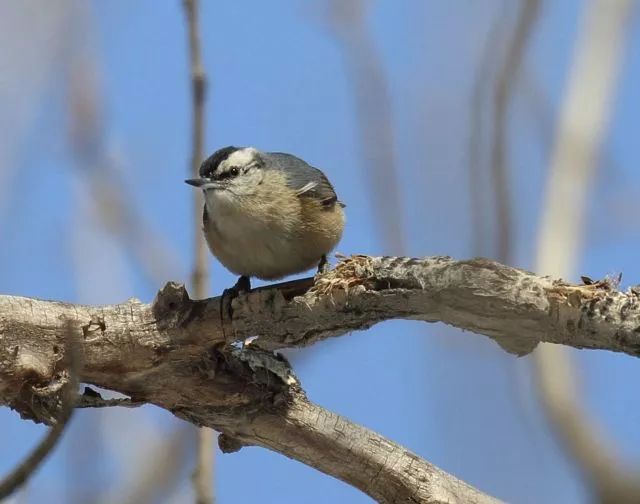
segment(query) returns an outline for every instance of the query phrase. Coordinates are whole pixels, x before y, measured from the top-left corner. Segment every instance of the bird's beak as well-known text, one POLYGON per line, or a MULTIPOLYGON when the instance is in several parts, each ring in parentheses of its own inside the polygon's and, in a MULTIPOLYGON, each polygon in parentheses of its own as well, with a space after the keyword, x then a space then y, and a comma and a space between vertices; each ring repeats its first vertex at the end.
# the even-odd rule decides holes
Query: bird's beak
POLYGON ((219 181, 213 180, 209 178, 198 178, 196 179, 188 179, 184 182, 195 187, 200 188, 205 191, 212 189, 224 189, 225 185, 219 181))
POLYGON ((198 179, 189 179, 185 180, 185 183, 199 188, 201 187, 209 181, 206 179, 200 178, 196 178, 198 179))

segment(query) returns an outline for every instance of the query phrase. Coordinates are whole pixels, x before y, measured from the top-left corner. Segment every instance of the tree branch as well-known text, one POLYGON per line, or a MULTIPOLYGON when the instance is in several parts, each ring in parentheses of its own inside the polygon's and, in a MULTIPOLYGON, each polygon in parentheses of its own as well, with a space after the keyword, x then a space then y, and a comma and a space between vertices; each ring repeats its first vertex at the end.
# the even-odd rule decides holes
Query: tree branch
POLYGON ((295 291, 296 282, 260 289, 234 302, 232 330, 236 340, 259 334, 256 344, 267 349, 307 346, 320 340, 367 328, 378 322, 395 318, 440 322, 490 337, 506 350, 517 355, 528 354, 539 342, 550 342, 580 348, 603 349, 640 356, 640 290, 635 288, 628 293, 616 292, 613 281, 594 282, 590 285, 573 285, 483 259, 456 261, 447 257, 433 257, 424 259, 354 256, 338 264, 336 269, 321 277, 309 288, 310 279, 301 282, 301 290, 295 291))
MULTIPOLYGON (((189 358, 168 353, 152 367, 142 367, 122 381, 120 370, 94 363, 85 367, 84 380, 126 392, 171 411, 175 415, 196 425, 211 427, 223 433, 220 437, 220 448, 226 452, 236 451, 243 446, 252 445, 268 448, 311 465, 360 489, 380 502, 470 502, 487 503, 496 501, 442 471, 396 444, 308 401, 289 365, 283 358, 258 349, 230 349, 226 352, 204 347, 200 355, 189 358)), ((34 332, 21 334, 22 348, 43 349, 34 332)), ((16 379, 25 382, 36 379, 33 375, 17 375, 16 379)), ((5 387, 3 402, 11 392, 20 392, 5 387)), ((137 359, 129 358, 130 374, 137 359)), ((37 378, 41 382, 49 377, 42 375, 37 378)), ((136 342, 130 340, 129 352, 136 342)), ((123 354, 130 353, 123 347, 123 354)), ((104 334, 100 339, 108 339, 104 334)))
POLYGON ((0 499, 6 499, 23 485, 32 474, 39 468, 41 464, 58 443, 74 411, 74 402, 79 381, 78 379, 82 361, 79 342, 74 332, 73 323, 67 322, 66 332, 65 349, 63 357, 57 360, 67 361, 68 370, 59 371, 57 377, 52 377, 49 388, 38 389, 32 388, 34 395, 40 396, 40 403, 46 406, 46 410, 57 410, 56 417, 51 417, 47 412, 47 420, 52 420, 53 426, 41 441, 24 460, 11 471, 4 479, 0 480, 0 499))
MULTIPOLYGON (((378 322, 394 318, 441 322, 490 337, 511 353, 526 354, 540 342, 558 343, 578 348, 604 349, 640 356, 640 289, 632 288, 628 293, 616 292, 611 282, 595 282, 590 285, 573 285, 483 259, 456 261, 448 257, 406 258, 353 256, 340 262, 334 270, 317 277, 276 284, 254 290, 233 300, 232 318, 220 318, 220 313, 227 313, 228 296, 222 310, 220 297, 192 301, 182 286, 172 283, 166 285, 150 305, 133 299, 118 305, 94 307, 10 296, 0 296, 0 357, 0 375, 8 367, 16 367, 35 376, 46 375, 55 348, 59 346, 64 317, 78 320, 83 327, 86 364, 88 368, 118 369, 120 383, 128 383, 143 371, 151 371, 170 356, 174 358, 191 358, 207 347, 224 345, 258 336, 252 344, 269 350, 306 346, 327 338, 368 328, 378 322), (23 337, 37 335, 37 352, 24 346, 23 337)), ((0 394, 6 384, 0 382, 0 394)))
MULTIPOLYGON (((288 404, 284 416, 277 412, 260 415, 249 425, 243 425, 243 429, 235 432, 235 439, 241 444, 255 444, 285 454, 338 478, 360 489, 378 502, 389 503, 452 503, 456 502, 473 503, 498 502, 439 469, 402 447, 365 428, 357 425, 308 401, 303 393, 295 391, 287 399, 288 404)), ((234 451, 238 445, 225 449, 227 434, 222 434, 220 447, 225 451, 234 451)))
POLYGON ((585 285, 571 285, 483 259, 457 261, 443 256, 420 259, 355 256, 341 261, 335 269, 317 277, 259 288, 222 306, 220 297, 191 301, 183 287, 169 282, 150 305, 134 300, 118 305, 95 307, 0 295, 0 404, 8 404, 26 418, 47 422, 40 409, 33 407, 35 391, 55 380, 55 366, 64 336, 64 319, 76 320, 82 328, 84 363, 81 381, 129 395, 133 402, 151 402, 194 424, 214 428, 223 434, 219 440, 222 450, 233 451, 246 444, 271 448, 352 484, 381 502, 412 501, 486 502, 488 498, 402 448, 307 401, 287 362, 263 350, 306 345, 393 318, 443 322, 487 335, 512 352, 524 354, 542 340, 583 348, 598 348, 640 355, 640 289, 621 294, 608 280, 585 285), (229 345, 233 342, 259 336, 242 351, 229 345), (219 318, 231 307, 231 317, 219 318))

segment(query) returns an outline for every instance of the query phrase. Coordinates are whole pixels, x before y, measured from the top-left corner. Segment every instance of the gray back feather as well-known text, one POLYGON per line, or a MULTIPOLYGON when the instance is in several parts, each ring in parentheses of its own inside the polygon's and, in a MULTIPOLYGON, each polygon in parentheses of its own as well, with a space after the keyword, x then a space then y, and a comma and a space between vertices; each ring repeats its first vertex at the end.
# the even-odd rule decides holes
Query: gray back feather
POLYGON ((331 206, 337 202, 337 196, 333 187, 322 171, 309 165, 303 160, 295 156, 284 153, 272 152, 263 154, 267 162, 265 168, 270 169, 278 169, 285 173, 289 187, 298 192, 300 197, 310 197, 319 200, 324 206, 331 206))

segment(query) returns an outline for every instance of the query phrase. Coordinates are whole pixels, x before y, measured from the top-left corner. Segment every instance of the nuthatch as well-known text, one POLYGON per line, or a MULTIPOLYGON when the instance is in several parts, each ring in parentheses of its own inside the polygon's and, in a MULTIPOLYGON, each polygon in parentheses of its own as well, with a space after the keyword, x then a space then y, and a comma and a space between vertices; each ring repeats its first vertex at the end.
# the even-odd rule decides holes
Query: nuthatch
POLYGON ((331 184, 323 172, 291 154, 259 151, 252 147, 242 148, 230 146, 217 151, 201 164, 200 178, 187 180, 186 183, 202 189, 204 194, 203 231, 210 250, 228 270, 241 276, 235 287, 242 290, 250 290, 250 277, 271 280, 302 272, 316 266, 323 272, 327 262, 326 255, 339 243, 345 223, 344 206, 338 199, 331 184))

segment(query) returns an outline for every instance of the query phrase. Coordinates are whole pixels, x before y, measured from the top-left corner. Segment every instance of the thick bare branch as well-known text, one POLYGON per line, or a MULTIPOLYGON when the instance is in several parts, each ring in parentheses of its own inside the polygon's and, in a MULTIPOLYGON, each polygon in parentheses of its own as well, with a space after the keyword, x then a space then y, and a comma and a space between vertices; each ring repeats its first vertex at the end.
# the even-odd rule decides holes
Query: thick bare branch
MULTIPOLYGON (((284 417, 277 413, 269 413, 257 416, 250 425, 243 424, 242 429, 235 432, 231 452, 238 447, 237 443, 256 444, 287 455, 334 476, 358 488, 380 503, 481 503, 498 502, 439 469, 402 447, 365 428, 308 401, 302 392, 294 392, 289 399, 284 417)), ((223 433, 221 442, 226 443, 227 435, 223 433)))
MULTIPOLYGON (((487 503, 495 501, 390 441, 308 401, 285 359, 259 349, 227 349, 224 353, 206 344, 201 344, 200 353, 182 352, 178 344, 172 348, 156 346, 156 361, 150 366, 134 349, 139 343, 149 344, 153 338, 147 338, 146 343, 129 338, 127 344, 120 344, 122 363, 118 368, 111 360, 111 343, 107 330, 98 329, 97 333, 85 332, 85 345, 93 348, 91 357, 84 369, 83 380, 101 386, 111 388, 157 405, 194 424, 213 428, 221 432, 220 445, 225 452, 237 451, 244 445, 263 446, 313 466, 360 489, 380 502, 470 502, 487 503), (107 356, 103 363, 99 363, 99 352, 107 356)), ((21 342, 18 358, 10 361, 1 360, 4 389, 0 395, 0 402, 16 403, 9 398, 19 396, 23 383, 34 380, 44 383, 54 377, 48 362, 48 347, 54 335, 50 333, 44 345, 36 328, 20 330, 2 333, 21 342), (37 376, 24 365, 27 355, 38 356, 40 365, 37 376), (14 383, 4 380, 7 373, 13 371, 14 383)), ((53 304, 49 315, 55 310, 66 311, 67 305, 53 304)))
POLYGON ((616 292, 610 282, 596 282, 589 285, 572 285, 481 259, 460 262, 444 256, 420 259, 356 256, 341 261, 336 269, 317 277, 257 289, 233 301, 232 319, 220 321, 221 299, 191 300, 182 286, 168 283, 151 305, 132 300, 120 305, 93 307, 0 295, 0 403, 9 405, 28 418, 43 421, 42 410, 33 407, 33 385, 43 388, 55 377, 55 367, 64 335, 64 320, 70 318, 82 326, 85 363, 82 381, 130 395, 134 402, 145 401, 158 405, 195 424, 214 428, 223 434, 219 441, 223 450, 232 451, 247 443, 271 448, 346 481, 384 502, 399 502, 389 494, 436 501, 481 501, 485 498, 396 445, 307 401, 287 363, 262 350, 306 345, 393 318, 439 321, 488 335, 512 352, 526 353, 539 341, 640 354, 640 291, 616 292), (229 343, 258 335, 245 351, 233 350, 229 343))
MULTIPOLYGON (((134 299, 119 305, 94 307, 0 295, 0 374, 6 374, 7 366, 15 368, 16 376, 46 376, 56 348, 60 347, 61 316, 78 320, 84 331, 87 368, 118 369, 119 382, 133 394, 141 373, 153 372, 169 353, 175 358, 192 358, 206 348, 258 336, 253 344, 268 349, 305 346, 326 338, 369 327, 380 321, 396 318, 441 322, 488 336, 513 353, 525 354, 542 341, 582 348, 605 349, 640 356, 640 290, 634 289, 627 293, 618 292, 605 281, 589 285, 572 285, 484 259, 457 261, 447 257, 433 257, 420 259, 354 256, 339 263, 335 269, 314 279, 304 279, 260 288, 233 300, 233 319, 221 321, 220 297, 192 301, 182 286, 170 283, 161 290, 153 304, 144 304, 134 299), (23 345, 23 336, 37 334, 38 346, 35 350, 23 345)), ((3 380, 0 384, 0 396, 7 383, 3 380)))

